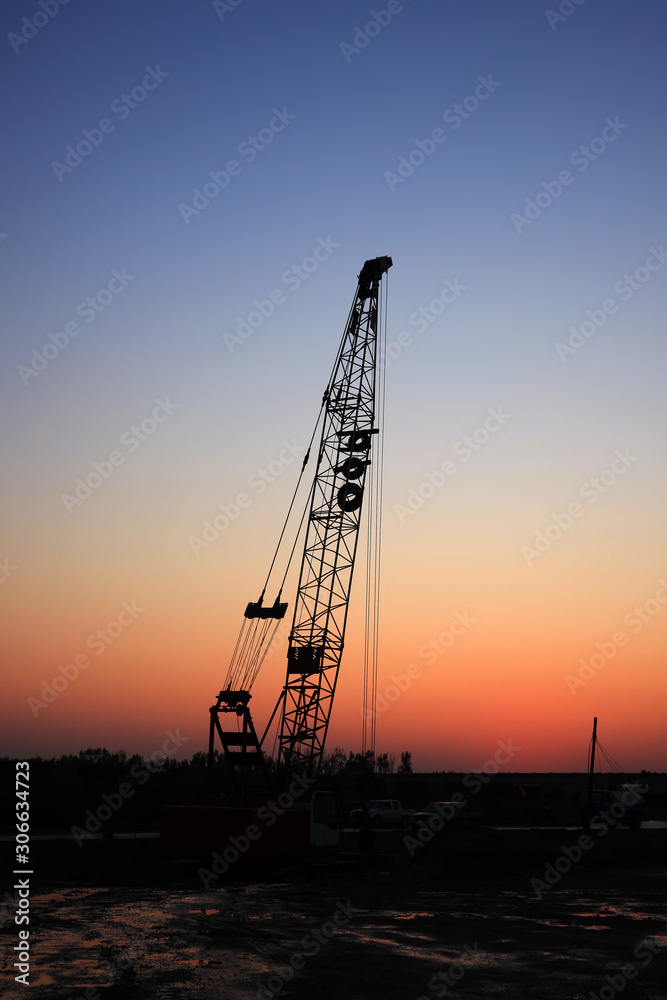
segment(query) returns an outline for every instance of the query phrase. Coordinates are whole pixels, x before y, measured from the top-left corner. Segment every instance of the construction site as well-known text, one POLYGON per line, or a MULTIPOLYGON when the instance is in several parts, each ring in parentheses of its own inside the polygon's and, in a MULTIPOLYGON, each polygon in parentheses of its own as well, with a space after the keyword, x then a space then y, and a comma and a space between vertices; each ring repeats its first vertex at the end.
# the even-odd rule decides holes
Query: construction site
MULTIPOLYGON (((207 755, 196 754, 178 800, 177 763, 167 772, 142 760, 89 751, 88 772, 131 776, 72 830, 73 839, 51 831, 32 844, 44 891, 32 897, 33 914, 40 931, 33 995, 48 998, 231 998, 317 995, 329 998, 442 997, 455 988, 464 996, 521 995, 547 1000, 590 995, 600 988, 600 968, 614 970, 602 983, 629 996, 663 997, 667 839, 665 775, 621 773, 598 739, 595 719, 587 772, 573 775, 521 774, 510 769, 521 747, 500 740, 494 755, 471 773, 412 774, 411 753, 403 752, 398 774, 387 754, 377 754, 379 600, 384 406, 385 278, 393 260, 384 255, 364 262, 312 435, 266 576, 246 605, 226 677, 209 710, 207 755), (365 576, 363 690, 359 754, 325 753, 339 673, 347 668, 344 647, 355 562, 362 562, 365 576), (255 720, 251 710, 252 691, 279 626, 289 619, 285 683, 268 720, 255 720), (151 812, 134 814, 124 804, 153 772, 172 775, 151 812), (619 972, 617 957, 639 925, 643 934, 619 972), (631 983, 641 970, 642 993, 633 993, 631 983)), ((33 766, 47 796, 48 768, 39 759, 33 766)), ((178 731, 165 740, 162 757, 179 750, 178 731)))

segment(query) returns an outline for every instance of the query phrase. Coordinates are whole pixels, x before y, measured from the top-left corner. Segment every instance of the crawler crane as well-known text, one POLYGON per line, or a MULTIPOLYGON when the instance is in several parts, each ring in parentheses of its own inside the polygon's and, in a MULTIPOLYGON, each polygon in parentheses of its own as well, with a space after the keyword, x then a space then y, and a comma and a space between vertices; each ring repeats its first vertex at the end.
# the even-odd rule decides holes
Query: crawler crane
MULTIPOLYGON (((262 737, 258 737, 249 707, 250 693, 277 629, 289 609, 281 597, 291 556, 273 604, 263 603, 296 497, 296 490, 260 599, 248 603, 225 682, 210 710, 209 745, 209 774, 213 783, 216 770, 216 735, 233 784, 222 804, 205 807, 170 807, 163 811, 163 849, 180 846, 184 835, 208 851, 261 814, 257 801, 267 802, 277 791, 296 799, 295 778, 308 788, 320 772, 342 658, 352 580, 366 492, 379 544, 379 480, 381 448, 378 406, 382 399, 379 357, 386 298, 384 277, 393 263, 387 255, 366 261, 358 277, 358 286, 329 382, 324 391, 320 413, 311 444, 322 421, 315 472, 304 512, 305 539, 288 643, 285 683, 262 737), (276 767, 271 767, 263 746, 278 714, 276 767)), ((336 803, 331 793, 313 790, 310 801, 285 812, 280 824, 284 836, 258 839, 253 855, 263 855, 269 843, 303 843, 294 832, 310 822, 310 841, 335 843, 339 834, 336 803)), ((302 465, 300 483, 310 455, 310 447, 302 465)), ((291 550, 293 556, 299 535, 298 531, 291 550)))

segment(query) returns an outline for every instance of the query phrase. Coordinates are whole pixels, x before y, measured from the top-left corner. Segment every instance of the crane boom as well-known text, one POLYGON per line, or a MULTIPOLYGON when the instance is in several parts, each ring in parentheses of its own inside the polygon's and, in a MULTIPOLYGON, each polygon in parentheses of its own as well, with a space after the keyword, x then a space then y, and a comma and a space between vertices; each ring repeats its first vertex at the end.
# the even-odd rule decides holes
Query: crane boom
POLYGON ((382 257, 367 261, 361 271, 355 299, 325 402, 325 415, 313 488, 304 550, 287 657, 287 669, 279 736, 279 764, 290 770, 304 767, 308 774, 317 775, 323 754, 343 649, 350 591, 358 540, 365 481, 375 427, 377 335, 381 278, 393 264, 390 257, 382 257))
POLYGON ((256 733, 248 705, 251 687, 280 620, 285 616, 287 605, 277 597, 272 607, 263 606, 264 590, 258 602, 249 602, 225 686, 210 710, 209 749, 209 775, 215 771, 215 735, 219 738, 240 799, 245 797, 249 774, 261 770, 266 787, 273 784, 261 746, 281 705, 278 763, 280 770, 316 776, 321 765, 341 660, 363 500, 376 417, 377 347, 381 281, 393 262, 386 256, 366 261, 358 277, 358 287, 330 381, 323 397, 324 419, 314 480, 312 485, 304 549, 288 649, 286 682, 261 741, 256 733))

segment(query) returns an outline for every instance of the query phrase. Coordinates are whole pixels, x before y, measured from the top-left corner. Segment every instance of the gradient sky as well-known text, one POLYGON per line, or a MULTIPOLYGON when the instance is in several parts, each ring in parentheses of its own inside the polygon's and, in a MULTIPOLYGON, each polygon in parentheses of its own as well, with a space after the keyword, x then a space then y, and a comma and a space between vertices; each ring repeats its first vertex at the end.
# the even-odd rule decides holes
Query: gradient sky
MULTIPOLYGON (((627 769, 666 770, 665 737, 667 606, 665 503, 665 41, 667 10, 661 0, 586 1, 558 21, 535 0, 405 0, 382 28, 363 29, 381 3, 243 0, 234 7, 197 0, 67 4, 48 17, 35 2, 8 0, 2 7, 3 141, 1 161, 3 504, 0 599, 4 616, 1 754, 50 756, 92 745, 151 753, 169 729, 187 736, 181 755, 206 747, 209 707, 222 683, 245 604, 258 596, 296 477, 295 460, 260 494, 252 474, 278 460, 285 441, 305 450, 364 259, 390 253, 388 339, 396 345, 387 376, 383 606, 379 694, 414 662, 423 672, 378 718, 378 751, 412 750, 415 768, 465 770, 482 766, 503 739, 520 747, 509 770, 583 770, 594 714, 603 743, 627 769), (250 503, 208 547, 195 554, 190 539, 241 492, 250 503), (49 706, 33 713, 29 701, 79 654, 90 661, 49 706), (234 345, 238 323, 279 288, 284 297, 249 339, 234 345), (77 507, 62 498, 116 451, 112 473, 77 507), (412 498, 449 458, 456 469, 417 510, 405 513, 412 498), (235 159, 226 187, 191 214, 194 194, 235 159), (287 273, 323 243, 329 256, 298 286, 287 273), (474 454, 463 444, 498 409, 504 415, 474 454), (123 612, 125 625, 100 654, 89 643, 123 612), (163 419, 142 442, 126 433, 160 406, 163 419), (88 130, 96 144, 59 167, 88 130), (102 291, 94 320, 84 303, 102 291), (453 621, 470 623, 449 645, 453 621), (247 137, 264 134, 253 158, 247 137)), ((328 745, 360 749, 363 579, 359 574, 328 745)), ((254 689, 253 711, 261 731, 284 681, 284 645, 269 660, 254 689)))

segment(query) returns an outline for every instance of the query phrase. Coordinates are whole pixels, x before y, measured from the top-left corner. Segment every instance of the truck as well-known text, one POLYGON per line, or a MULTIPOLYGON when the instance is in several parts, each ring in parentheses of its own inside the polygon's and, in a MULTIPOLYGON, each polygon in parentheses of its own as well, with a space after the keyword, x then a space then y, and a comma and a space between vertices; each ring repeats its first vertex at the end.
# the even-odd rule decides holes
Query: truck
MULTIPOLYGON (((609 815, 615 823, 627 825, 632 828, 639 828, 647 818, 644 798, 636 786, 623 785, 620 789, 613 789, 593 788, 590 816, 594 817, 601 814, 603 819, 609 815)), ((588 792, 582 791, 579 795, 577 801, 577 809, 583 826, 587 824, 589 817, 589 803, 588 792)))
POLYGON ((399 826, 408 827, 411 823, 412 810, 403 809, 399 801, 390 799, 375 799, 367 802, 364 807, 353 809, 349 814, 349 824, 354 827, 361 827, 366 816, 372 825, 377 828, 385 826, 399 826))

